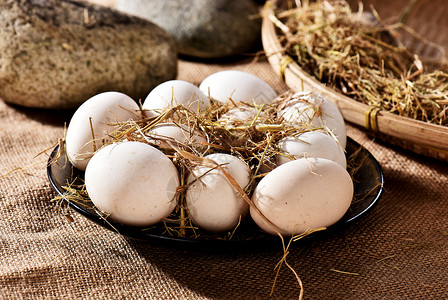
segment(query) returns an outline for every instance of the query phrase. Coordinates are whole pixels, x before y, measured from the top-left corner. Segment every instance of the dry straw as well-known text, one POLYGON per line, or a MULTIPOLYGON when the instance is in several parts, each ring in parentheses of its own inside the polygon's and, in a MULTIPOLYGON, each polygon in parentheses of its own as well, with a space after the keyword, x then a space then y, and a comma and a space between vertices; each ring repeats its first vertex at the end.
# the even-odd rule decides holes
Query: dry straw
MULTIPOLYGON (((422 155, 448 161, 448 84, 446 68, 446 52, 443 46, 431 41, 436 39, 433 33, 424 38, 415 28, 426 27, 428 11, 422 16, 413 11, 421 2, 417 0, 410 0, 404 7, 391 2, 381 1, 376 2, 384 13, 386 9, 389 16, 399 16, 395 18, 382 19, 373 5, 369 7, 370 11, 364 10, 363 4, 368 1, 319 0, 313 1, 271 0, 266 3, 263 13, 262 36, 263 46, 267 57, 272 67, 293 91, 316 91, 336 103, 346 121, 366 128, 368 132, 383 140, 422 155), (348 3, 358 6, 358 11, 351 11, 348 3), (410 49, 420 49, 421 56, 412 53, 410 49), (414 47, 407 49, 404 44, 414 47), (427 53, 434 53, 430 58, 427 53)), ((438 14, 432 7, 429 11, 438 14)))
POLYGON ((294 58, 303 69, 328 86, 352 98, 376 108, 414 119, 446 126, 448 125, 448 73, 441 70, 431 70, 424 65, 419 57, 400 45, 393 35, 399 24, 384 25, 377 15, 361 11, 353 12, 345 1, 326 0, 309 3, 304 1, 299 9, 286 10, 278 14, 276 23, 282 32, 282 40, 287 54, 294 58))
MULTIPOLYGON (((177 191, 178 204, 174 213, 164 220, 163 225, 164 234, 173 236, 191 238, 246 239, 254 238, 236 228, 230 232, 219 234, 206 233, 194 226, 188 216, 188 210, 185 205, 185 193, 190 184, 186 182, 187 175, 197 166, 208 166, 212 170, 218 167, 239 194, 253 207, 250 196, 257 183, 275 165, 276 155, 290 156, 280 150, 277 145, 278 141, 287 136, 296 136, 300 139, 300 134, 312 130, 329 131, 325 128, 312 127, 310 121, 294 125, 286 123, 278 112, 292 101, 302 101, 309 104, 314 113, 309 114, 319 117, 321 113, 318 106, 313 106, 308 100, 311 94, 304 94, 294 97, 291 91, 278 97, 273 104, 256 105, 240 102, 223 105, 215 103, 207 110, 199 112, 194 112, 182 106, 176 106, 163 111, 155 117, 143 119, 136 121, 118 122, 114 125, 116 129, 103 139, 94 141, 99 149, 111 143, 125 141, 137 141, 149 144, 158 148, 171 158, 179 171, 181 184, 177 191), (250 183, 244 191, 223 167, 215 164, 203 157, 214 152, 222 152, 234 155, 245 161, 251 167, 251 177, 250 183), (167 124, 169 122, 185 130, 185 141, 178 141, 169 137, 153 134, 154 129, 167 124), (242 110, 254 110, 253 117, 243 120, 237 120, 225 117, 227 112, 236 108, 242 110), (194 141, 197 136, 202 137, 201 144, 194 141)), ((61 202, 68 201, 96 212, 103 218, 107 219, 107 215, 97 210, 89 199, 85 189, 84 182, 79 180, 75 182, 68 182, 65 187, 66 193, 63 197, 57 197, 53 200, 62 208, 61 202)), ((348 163, 348 169, 353 174, 359 168, 350 157, 348 163)), ((260 230, 250 232, 250 234, 262 234, 260 230)), ((61 212, 66 216, 66 210, 61 208, 61 212)), ((63 150, 63 145, 61 141, 59 149, 63 150)), ((237 227, 245 224, 243 220, 237 227)), ((152 226, 143 230, 152 230, 152 226)), ((57 153, 55 160, 60 157, 57 153)))
MULTIPOLYGON (((251 205, 250 195, 256 184, 275 163, 275 157, 279 154, 286 156, 277 146, 277 142, 286 136, 298 136, 305 132, 313 130, 324 130, 324 128, 313 127, 305 122, 299 125, 285 124, 277 112, 286 102, 291 100, 291 93, 286 93, 278 98, 274 104, 255 105, 241 102, 236 104, 232 102, 226 105, 213 104, 209 109, 201 112, 194 112, 182 106, 177 106, 164 110, 155 117, 134 121, 118 122, 114 125, 116 129, 105 138, 94 141, 98 149, 113 143, 126 141, 137 141, 149 144, 158 148, 172 159, 179 172, 181 184, 177 191, 179 197, 177 209, 171 216, 164 221, 165 234, 170 235, 191 238, 204 237, 204 233, 194 226, 188 218, 188 211, 185 205, 185 192, 191 183, 186 183, 186 178, 193 168, 200 166, 207 166, 212 170, 218 168, 242 197, 251 205), (244 160, 251 167, 251 182, 245 190, 241 189, 233 178, 223 167, 203 157, 214 152, 221 152, 231 154, 244 160), (170 137, 154 134, 153 130, 168 123, 184 129, 186 141, 179 141, 170 137), (241 121, 223 117, 230 110, 235 108, 246 110, 250 109, 255 112, 253 117, 241 121), (201 143, 195 142, 198 136, 203 138, 201 143)), ((105 219, 107 215, 95 209, 86 192, 84 183, 78 180, 76 184, 69 181, 65 187, 66 193, 63 197, 59 196, 53 199, 62 207, 60 202, 65 200, 95 211, 105 219)), ((211 235, 211 238, 238 238, 237 227, 232 232, 219 235, 211 235)), ((64 148, 62 141, 59 148, 62 152, 64 148)), ((61 153, 54 156, 55 161, 60 157, 61 153)))

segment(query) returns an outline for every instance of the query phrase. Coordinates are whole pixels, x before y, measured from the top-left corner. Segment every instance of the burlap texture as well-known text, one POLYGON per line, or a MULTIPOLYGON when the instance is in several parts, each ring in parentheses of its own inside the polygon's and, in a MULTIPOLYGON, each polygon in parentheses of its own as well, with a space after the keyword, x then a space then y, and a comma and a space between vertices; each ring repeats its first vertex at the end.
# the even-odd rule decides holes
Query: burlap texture
MULTIPOLYGON (((46 176, 45 155, 35 156, 44 150, 53 146, 63 134, 64 122, 68 122, 73 112, 31 110, 10 106, 0 101, 0 175, 21 167, 29 167, 0 178, 0 297, 4 299, 71 299, 75 298, 96 299, 108 298, 121 299, 268 299, 275 275, 274 268, 283 255, 279 241, 278 251, 260 251, 236 253, 207 253, 154 245, 147 242, 130 241, 93 223, 75 212, 71 213, 75 222, 69 223, 59 214, 57 204, 50 201, 56 194, 52 190, 46 176)), ((372 139, 360 129, 348 124, 348 135, 368 149, 382 165, 385 177, 385 193, 374 210, 359 222, 338 233, 305 246, 295 248, 288 254, 288 261, 303 281, 305 299, 439 299, 448 297, 448 286, 446 282, 448 262, 448 189, 448 167, 446 163, 416 155, 372 139)), ((238 69, 254 73, 268 82, 280 93, 286 88, 264 59, 253 64, 251 58, 217 63, 179 61, 179 78, 198 84, 208 75, 224 69, 238 69)), ((272 298, 291 299, 299 297, 299 287, 291 271, 283 266, 272 298)))

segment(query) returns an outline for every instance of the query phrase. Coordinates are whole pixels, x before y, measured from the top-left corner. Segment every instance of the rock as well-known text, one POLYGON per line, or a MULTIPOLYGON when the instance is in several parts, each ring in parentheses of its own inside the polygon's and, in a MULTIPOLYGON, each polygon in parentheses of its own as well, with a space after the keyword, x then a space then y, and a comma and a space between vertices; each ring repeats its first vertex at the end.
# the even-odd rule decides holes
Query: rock
POLYGON ((117 0, 115 6, 118 10, 144 18, 153 22, 168 31, 175 40, 180 54, 201 58, 217 58, 235 55, 247 51, 258 42, 260 38, 261 22, 257 5, 251 0, 192 0, 188 1, 182 0, 117 0))
POLYGON ((27 107, 42 108, 75 108, 92 96, 105 91, 117 91, 127 94, 135 100, 144 99, 151 90, 160 83, 175 78, 177 74, 177 54, 174 41, 167 32, 151 22, 124 14, 105 7, 66 0, 0 0, 0 97, 7 102, 27 107))

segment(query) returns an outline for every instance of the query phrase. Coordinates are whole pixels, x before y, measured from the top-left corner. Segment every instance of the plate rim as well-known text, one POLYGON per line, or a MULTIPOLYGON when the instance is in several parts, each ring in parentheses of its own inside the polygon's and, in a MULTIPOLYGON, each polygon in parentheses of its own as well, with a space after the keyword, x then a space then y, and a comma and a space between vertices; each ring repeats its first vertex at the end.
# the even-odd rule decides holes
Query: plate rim
MULTIPOLYGON (((213 250, 215 253, 229 248, 242 250, 247 249, 260 249, 260 245, 265 249, 269 249, 274 243, 277 247, 280 240, 278 236, 273 235, 263 239, 245 240, 211 239, 197 239, 156 234, 152 233, 148 230, 119 223, 112 220, 108 221, 100 216, 93 213, 72 201, 67 200, 64 196, 65 191, 60 188, 55 179, 52 170, 53 159, 61 146, 57 145, 50 154, 47 164, 47 176, 53 190, 67 202, 68 206, 91 221, 105 228, 130 239, 151 242, 162 245, 181 246, 184 248, 206 250, 213 250)), ((360 147, 372 163, 378 176, 378 191, 369 204, 363 210, 349 218, 342 217, 339 221, 322 231, 316 232, 311 235, 305 237, 294 244, 299 244, 313 240, 330 234, 340 229, 357 222, 370 212, 378 203, 383 194, 384 188, 384 175, 381 166, 374 156, 364 147, 350 137, 347 137, 347 143, 351 143, 355 147, 360 147)), ((73 169, 74 167, 70 164, 73 169)))

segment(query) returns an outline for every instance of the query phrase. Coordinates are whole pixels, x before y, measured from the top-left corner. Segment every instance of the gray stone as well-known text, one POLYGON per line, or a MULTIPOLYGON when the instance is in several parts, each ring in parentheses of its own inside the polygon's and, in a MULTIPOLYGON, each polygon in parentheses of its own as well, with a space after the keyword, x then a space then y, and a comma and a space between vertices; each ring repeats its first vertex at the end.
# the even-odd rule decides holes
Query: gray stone
POLYGON ((173 36, 177 44, 179 53, 184 55, 202 58, 216 58, 230 56, 242 53, 248 50, 259 41, 261 24, 258 7, 252 0, 132 0, 118 0, 115 6, 118 10, 150 20, 166 30, 173 36))
POLYGON ((177 54, 174 41, 167 32, 149 21, 127 15, 108 8, 66 0, 0 0, 0 97, 7 102, 23 106, 38 108, 74 108, 92 96, 105 91, 118 91, 126 94, 136 100, 144 99, 153 88, 162 82, 175 78, 177 74, 177 54))

